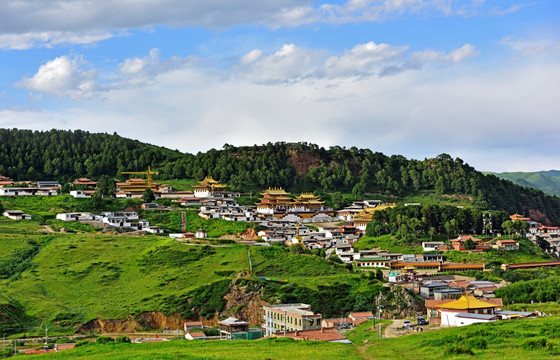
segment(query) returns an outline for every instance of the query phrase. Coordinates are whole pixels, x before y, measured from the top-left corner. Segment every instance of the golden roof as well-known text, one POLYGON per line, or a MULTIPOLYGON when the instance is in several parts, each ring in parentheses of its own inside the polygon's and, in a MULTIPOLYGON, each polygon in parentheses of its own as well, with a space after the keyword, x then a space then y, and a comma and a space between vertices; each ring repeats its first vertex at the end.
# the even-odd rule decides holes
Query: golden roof
POLYGON ((272 195, 290 195, 282 188, 269 188, 263 193, 260 194, 263 195, 267 195, 265 194, 272 195))
POLYGON ((486 308, 495 308, 496 305, 483 301, 477 299, 471 295, 464 295, 458 300, 443 304, 437 306, 441 308, 460 310, 479 309, 486 308))
POLYGON ((219 181, 218 181, 214 179, 210 176, 206 176, 204 180, 200 182, 199 183, 198 185, 194 185, 193 188, 209 188, 216 189, 225 188, 225 185, 220 184, 219 181))

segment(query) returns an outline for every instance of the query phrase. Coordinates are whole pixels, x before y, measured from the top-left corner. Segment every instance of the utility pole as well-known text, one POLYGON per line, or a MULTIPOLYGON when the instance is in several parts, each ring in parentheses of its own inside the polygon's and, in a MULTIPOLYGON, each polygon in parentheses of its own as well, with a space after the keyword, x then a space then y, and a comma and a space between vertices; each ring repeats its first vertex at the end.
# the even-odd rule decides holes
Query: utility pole
POLYGON ((48 328, 46 324, 45 329, 45 346, 44 344, 45 350, 48 348, 48 328))

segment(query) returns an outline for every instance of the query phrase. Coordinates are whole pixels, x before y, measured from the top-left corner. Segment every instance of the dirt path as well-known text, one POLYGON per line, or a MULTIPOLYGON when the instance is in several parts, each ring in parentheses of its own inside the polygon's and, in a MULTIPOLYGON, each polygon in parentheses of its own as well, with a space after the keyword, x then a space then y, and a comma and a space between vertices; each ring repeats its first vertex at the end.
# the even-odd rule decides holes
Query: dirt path
POLYGON ((181 212, 181 230, 184 234, 186 231, 186 212, 181 212))
POLYGON ((393 323, 386 328, 384 334, 384 338, 397 337, 402 336, 405 332, 401 330, 397 330, 397 328, 402 328, 404 325, 404 320, 394 320, 393 323))
POLYGON ((43 232, 48 233, 55 233, 55 231, 53 229, 46 225, 44 225, 43 230, 43 232))

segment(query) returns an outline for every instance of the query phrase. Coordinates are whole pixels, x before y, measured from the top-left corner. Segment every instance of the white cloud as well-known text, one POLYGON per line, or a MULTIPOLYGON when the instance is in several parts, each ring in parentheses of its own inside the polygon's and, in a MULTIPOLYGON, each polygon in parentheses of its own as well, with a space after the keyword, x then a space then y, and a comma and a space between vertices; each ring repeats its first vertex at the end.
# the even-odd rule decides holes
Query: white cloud
POLYGON ((137 74, 145 70, 147 66, 154 65, 159 63, 159 50, 155 48, 150 51, 149 57, 139 58, 138 57, 126 59, 123 63, 119 64, 120 71, 122 74, 129 75, 137 74))
POLYGON ((108 32, 96 33, 90 33, 78 34, 70 32, 62 32, 56 31, 54 32, 30 32, 19 34, 12 33, 4 34, 0 34, 0 49, 7 50, 25 50, 38 47, 41 48, 49 48, 61 44, 89 44, 108 39, 117 36, 123 36, 121 35, 108 32))
MULTIPOLYGON (((67 128, 118 133, 125 136, 190 152, 219 148, 225 143, 240 145, 260 144, 269 141, 309 141, 325 146, 335 145, 365 147, 388 154, 403 154, 408 157, 421 158, 446 152, 484 170, 534 170, 546 168, 560 168, 560 158, 554 150, 560 141, 560 124, 557 120, 560 104, 557 100, 557 85, 560 81, 560 62, 552 61, 531 64, 515 62, 505 64, 499 69, 478 69, 466 63, 441 68, 426 67, 421 71, 402 72, 390 77, 329 78, 325 77, 279 84, 255 82, 252 78, 225 75, 215 69, 185 66, 158 73, 150 86, 111 88, 105 91, 102 98, 93 98, 59 111, 28 112, 0 111, 0 127, 15 127, 40 129, 67 128)), ((425 59, 445 59, 448 53, 423 53, 425 59)), ((281 53, 286 57, 299 50, 287 46, 281 53)))
POLYGON ((285 44, 275 53, 265 57, 257 52, 261 50, 254 50, 240 59, 240 64, 245 65, 238 68, 240 76, 260 83, 293 81, 311 75, 320 67, 325 56, 325 52, 320 50, 306 49, 300 48, 293 44, 285 44), (261 55, 257 59, 256 55, 261 55), (254 60, 251 62, 246 62, 249 60, 254 60))
POLYGON ((240 62, 241 65, 247 65, 253 63, 259 59, 263 55, 262 51, 258 49, 255 49, 241 57, 240 62))
POLYGON ((394 46, 386 44, 376 44, 371 42, 357 45, 339 57, 335 56, 328 58, 325 64, 325 70, 330 77, 345 76, 352 76, 371 73, 373 68, 377 70, 387 62, 392 60, 402 55, 408 48, 408 46, 394 46))
POLYGON ((460 2, 451 0, 348 0, 342 3, 325 3, 315 0, 244 0, 232 1, 210 0, 146 0, 142 1, 118 0, 79 1, 73 0, 41 1, 31 0, 2 0, 0 4, 0 49, 27 49, 31 47, 47 47, 63 43, 77 44, 90 43, 107 39, 129 29, 147 29, 155 26, 188 27, 199 26, 217 29, 247 24, 264 26, 275 29, 281 27, 295 27, 308 24, 330 23, 379 22, 402 16, 471 16, 479 12, 489 15, 503 15, 517 11, 526 5, 516 5, 504 10, 489 7, 485 2, 478 0, 464 1, 460 2))
POLYGON ((516 59, 527 56, 544 55, 557 55, 560 50, 560 42, 547 39, 524 39, 511 37, 503 38, 500 43, 510 49, 515 55, 516 59))
POLYGON ((95 89, 96 72, 93 70, 85 70, 80 67, 85 64, 81 57, 77 57, 72 59, 66 56, 61 56, 49 61, 45 64, 40 66, 36 74, 30 78, 24 78, 21 82, 15 85, 32 90, 55 95, 60 97, 64 96, 68 96, 75 99, 86 98, 90 96, 95 89))

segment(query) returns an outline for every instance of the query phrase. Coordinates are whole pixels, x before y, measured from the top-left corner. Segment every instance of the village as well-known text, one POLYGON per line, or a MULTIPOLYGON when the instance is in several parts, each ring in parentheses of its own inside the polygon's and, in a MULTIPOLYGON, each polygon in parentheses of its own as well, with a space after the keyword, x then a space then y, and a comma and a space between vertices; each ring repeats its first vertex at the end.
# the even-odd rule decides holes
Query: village
MULTIPOLYGON (((422 241, 422 253, 396 253, 380 248, 356 250, 353 245, 365 235, 366 228, 375 212, 397 206, 380 200, 361 200, 341 209, 325 206, 325 202, 312 193, 291 194, 282 188, 267 188, 260 193, 260 200, 253 205, 240 205, 237 200, 242 194, 226 190, 227 186, 208 176, 194 186, 192 191, 176 191, 170 186, 152 181, 152 171, 147 170, 148 179, 133 178, 116 183, 115 198, 142 199, 147 188, 154 194, 154 201, 141 203, 138 210, 168 212, 192 209, 205 219, 221 219, 233 222, 250 222, 258 227, 258 241, 239 241, 249 246, 300 246, 304 249, 323 250, 326 258, 336 256, 343 263, 358 271, 381 272, 387 286, 402 287, 422 300, 424 312, 417 312, 413 319, 397 319, 383 331, 379 323, 379 336, 400 336, 415 332, 449 327, 516 319, 530 318, 542 315, 537 312, 503 310, 503 300, 494 296, 494 290, 507 285, 490 281, 477 281, 472 277, 460 275, 470 271, 485 271, 484 263, 457 263, 446 261, 446 251, 480 253, 493 249, 506 252, 519 250, 519 240, 503 238, 481 240, 472 234, 461 235, 448 241, 422 241), (159 205, 156 201, 170 198, 175 207, 159 205)), ((344 333, 370 320, 386 319, 382 306, 371 312, 352 312, 338 318, 322 318, 321 309, 312 309, 309 304, 293 303, 262 306, 262 327, 253 327, 245 320, 232 317, 219 321, 217 328, 207 326, 199 321, 185 321, 181 334, 186 340, 254 340, 272 336, 288 337, 294 339, 349 343, 344 333)), ((163 229, 140 217, 136 209, 126 209, 121 211, 80 212, 58 213, 55 219, 67 222, 81 222, 101 228, 138 234, 147 233, 170 237, 180 242, 192 240, 203 241, 208 238, 207 230, 202 228, 195 232, 165 233, 163 229)), ((59 196, 62 185, 55 181, 19 182, 0 176, 0 197, 59 196)), ((543 239, 550 244, 552 254, 558 255, 560 243, 560 228, 543 225, 519 214, 512 214, 509 219, 525 222, 528 230, 524 235, 533 242, 543 239)), ((79 178, 70 184, 69 196, 81 199, 92 198, 98 183, 87 178, 79 178)), ((560 266, 560 261, 514 264, 501 264, 503 270, 560 266)), ((32 216, 17 209, 5 209, 3 216, 16 221, 32 220, 32 216)), ((136 342, 168 341, 163 333, 155 338, 137 338, 136 342)), ((403 204, 408 207, 421 204, 403 204)), ((67 344, 60 349, 73 347, 67 344)))

